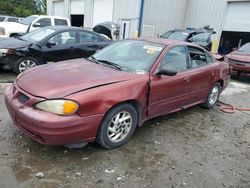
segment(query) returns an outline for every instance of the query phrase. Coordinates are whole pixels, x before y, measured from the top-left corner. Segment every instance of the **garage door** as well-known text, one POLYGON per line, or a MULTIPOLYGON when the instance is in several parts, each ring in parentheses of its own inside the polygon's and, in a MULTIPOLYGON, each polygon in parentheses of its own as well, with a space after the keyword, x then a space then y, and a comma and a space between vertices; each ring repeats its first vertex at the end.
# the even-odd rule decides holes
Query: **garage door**
POLYGON ((232 2, 230 3, 229 3, 224 26, 223 30, 226 31, 235 31, 246 32, 250 32, 250 2, 232 2))
POLYGON ((93 19, 93 26, 97 25, 96 24, 108 21, 112 21, 113 13, 113 0, 94 0, 94 4, 93 19))
POLYGON ((84 7, 85 3, 84 0, 71 0, 70 6, 71 4, 70 10, 70 14, 73 15, 83 15, 84 13, 84 7))
POLYGON ((64 2, 62 1, 53 1, 53 15, 56 16, 62 16, 63 18, 64 14, 64 2))

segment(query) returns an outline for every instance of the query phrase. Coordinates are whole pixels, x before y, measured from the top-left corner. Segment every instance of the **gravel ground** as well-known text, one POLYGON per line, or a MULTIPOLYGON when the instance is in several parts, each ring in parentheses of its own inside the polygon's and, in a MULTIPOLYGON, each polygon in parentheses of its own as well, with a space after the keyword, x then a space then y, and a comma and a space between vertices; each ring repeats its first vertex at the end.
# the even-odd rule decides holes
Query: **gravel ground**
MULTIPOLYGON (((197 106, 184 111, 157 118, 146 122, 144 126, 137 129, 130 142, 121 148, 110 150, 106 150, 93 143, 82 149, 67 149, 63 147, 56 147, 44 146, 34 142, 24 136, 13 124, 5 108, 3 95, 5 83, 14 79, 15 75, 8 73, 0 73, 0 187, 42 187, 46 188, 55 187, 108 187, 125 187, 129 188, 136 187, 173 187, 214 188, 219 187, 250 188, 250 112, 237 112, 233 114, 226 114, 221 112, 218 105, 210 111, 197 106)), ((230 85, 223 93, 220 100, 237 106, 250 108, 250 81, 244 80, 232 80, 230 85)))

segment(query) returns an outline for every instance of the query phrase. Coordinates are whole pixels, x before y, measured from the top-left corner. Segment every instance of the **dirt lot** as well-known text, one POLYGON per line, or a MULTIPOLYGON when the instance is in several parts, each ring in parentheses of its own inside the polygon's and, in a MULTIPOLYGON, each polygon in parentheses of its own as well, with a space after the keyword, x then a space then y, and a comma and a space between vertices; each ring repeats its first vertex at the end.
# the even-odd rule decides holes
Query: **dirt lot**
MULTIPOLYGON (((239 112, 232 114, 223 114, 218 106, 212 110, 206 110, 197 106, 181 112, 154 119, 148 122, 142 127, 137 129, 130 142, 123 147, 110 151, 103 149, 95 144, 89 144, 86 148, 72 150, 61 147, 51 147, 38 144, 25 137, 13 124, 5 108, 3 95, 5 86, 4 82, 12 81, 14 74, 0 72, 0 113, 0 187, 42 187, 46 188, 53 187, 125 187, 129 188, 138 187, 178 187, 209 188, 221 187, 250 188, 250 112, 239 112), (37 172, 42 172, 43 178, 36 177, 37 172)), ((250 80, 233 80, 219 100, 239 106, 250 108, 250 80)))

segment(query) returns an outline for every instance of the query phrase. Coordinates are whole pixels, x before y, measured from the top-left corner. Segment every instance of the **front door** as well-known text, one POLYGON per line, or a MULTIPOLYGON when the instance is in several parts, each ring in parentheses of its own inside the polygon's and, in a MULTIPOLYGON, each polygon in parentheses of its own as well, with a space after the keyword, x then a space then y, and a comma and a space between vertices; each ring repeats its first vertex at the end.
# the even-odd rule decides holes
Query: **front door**
POLYGON ((151 79, 150 91, 149 104, 149 117, 154 117, 160 115, 166 114, 182 108, 182 107, 188 99, 189 94, 191 89, 190 85, 190 81, 188 67, 189 66, 188 61, 187 50, 186 46, 176 46, 169 50, 166 55, 163 59, 159 66, 159 67, 164 64, 170 66, 168 68, 177 70, 177 75, 173 76, 166 76, 162 75, 160 76, 153 76, 151 79))
POLYGON ((53 46, 47 46, 46 43, 43 47, 43 54, 45 60, 46 58, 46 61, 51 61, 53 62, 65 60, 72 59, 77 57, 76 46, 77 41, 76 38, 76 32, 74 31, 67 31, 65 32, 59 33, 52 37, 52 38, 48 40, 55 43, 55 45, 53 46))

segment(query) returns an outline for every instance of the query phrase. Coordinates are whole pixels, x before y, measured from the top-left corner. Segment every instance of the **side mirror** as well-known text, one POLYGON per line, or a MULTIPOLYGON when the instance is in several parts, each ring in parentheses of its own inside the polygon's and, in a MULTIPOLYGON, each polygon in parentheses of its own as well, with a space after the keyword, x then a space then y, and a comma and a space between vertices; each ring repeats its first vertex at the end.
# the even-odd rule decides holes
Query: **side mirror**
POLYGON ((193 42, 193 38, 192 37, 187 40, 187 41, 191 43, 193 42))
POLYGON ((48 41, 46 45, 46 46, 50 48, 51 47, 56 45, 57 43, 53 41, 48 41))
POLYGON ((218 54, 216 55, 215 56, 216 60, 220 61, 224 61, 224 56, 218 54))
POLYGON ((171 76, 175 76, 177 74, 177 70, 174 69, 169 67, 168 65, 162 65, 161 67, 160 65, 158 72, 157 71, 156 75, 162 75, 171 76))
POLYGON ((41 27, 41 24, 37 22, 33 24, 33 27, 41 27))

